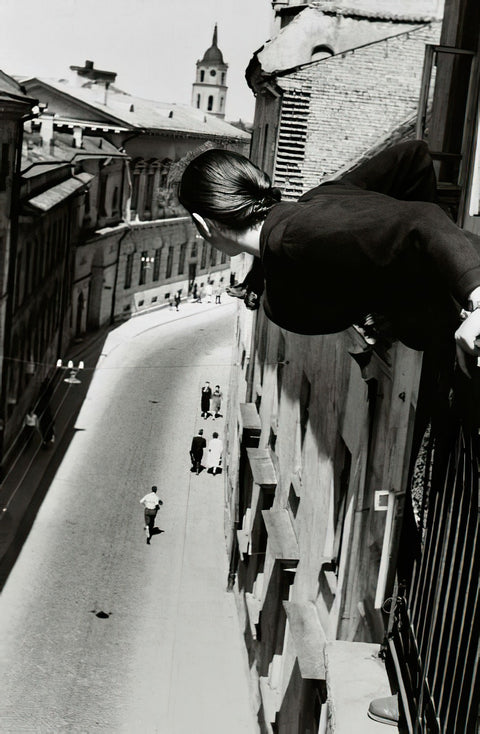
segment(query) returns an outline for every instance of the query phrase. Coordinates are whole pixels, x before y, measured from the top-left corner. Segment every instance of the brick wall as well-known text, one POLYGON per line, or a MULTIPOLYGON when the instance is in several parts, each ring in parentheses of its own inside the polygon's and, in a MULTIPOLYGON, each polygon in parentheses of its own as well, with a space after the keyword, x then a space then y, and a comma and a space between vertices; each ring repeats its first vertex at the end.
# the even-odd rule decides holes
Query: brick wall
POLYGON ((296 164, 301 171, 301 179, 285 193, 286 198, 294 198, 314 186, 324 177, 331 175, 370 148, 417 111, 425 44, 438 42, 441 23, 433 23, 409 32, 317 62, 277 81, 284 91, 284 99, 309 95, 309 110, 303 158, 296 164))

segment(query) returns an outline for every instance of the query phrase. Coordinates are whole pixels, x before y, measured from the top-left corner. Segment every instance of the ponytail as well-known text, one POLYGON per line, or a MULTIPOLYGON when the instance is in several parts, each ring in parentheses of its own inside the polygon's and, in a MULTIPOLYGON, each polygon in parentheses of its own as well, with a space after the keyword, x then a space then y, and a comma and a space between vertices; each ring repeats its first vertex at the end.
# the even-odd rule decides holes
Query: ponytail
POLYGON ((247 158, 237 153, 221 149, 209 149, 192 160, 185 169, 179 185, 178 197, 183 206, 191 213, 196 212, 205 218, 209 218, 234 230, 244 230, 264 220, 270 209, 282 199, 280 190, 272 187, 268 175, 256 166, 247 158))

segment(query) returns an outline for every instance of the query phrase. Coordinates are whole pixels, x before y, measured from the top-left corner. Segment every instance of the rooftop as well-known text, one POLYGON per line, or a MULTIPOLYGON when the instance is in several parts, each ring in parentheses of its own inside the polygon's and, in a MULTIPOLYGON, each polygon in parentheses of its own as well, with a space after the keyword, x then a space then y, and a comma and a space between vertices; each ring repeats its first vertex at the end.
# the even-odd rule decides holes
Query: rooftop
POLYGON ((41 87, 59 92, 82 103, 82 109, 87 105, 90 109, 89 115, 91 122, 106 121, 131 129, 141 129, 151 131, 202 135, 238 139, 248 141, 250 137, 249 133, 235 127, 219 118, 186 105, 149 100, 129 94, 113 85, 106 90, 104 85, 89 81, 79 87, 63 80, 35 77, 22 80, 28 89, 34 90, 36 95, 41 96, 41 87), (100 113, 97 117, 95 113, 100 113))

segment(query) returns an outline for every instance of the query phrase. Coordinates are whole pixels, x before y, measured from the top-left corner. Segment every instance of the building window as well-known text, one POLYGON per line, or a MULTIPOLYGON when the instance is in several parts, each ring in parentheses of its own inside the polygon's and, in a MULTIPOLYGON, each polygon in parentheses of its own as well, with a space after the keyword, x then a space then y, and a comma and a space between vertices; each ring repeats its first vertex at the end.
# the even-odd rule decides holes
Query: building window
POLYGON ((196 104, 197 108, 200 108, 201 99, 201 95, 199 94, 197 94, 197 100, 196 104))
POLYGON ((212 69, 210 72, 210 75, 213 77, 217 76, 216 75, 216 70, 212 69))
POLYGON ((178 270, 178 275, 182 274, 184 273, 185 265, 186 250, 187 244, 183 242, 180 247, 179 259, 178 270))
POLYGON ((227 259, 227 255, 226 253, 222 251, 221 258, 221 264, 225 264, 227 259))
POLYGON ((213 109, 213 101, 214 99, 212 95, 209 95, 208 100, 207 109, 208 111, 212 111, 213 109))
POLYGON ((119 206, 119 187, 115 186, 113 191, 112 198, 112 214, 118 214, 119 206))
POLYGON ((10 147, 8 143, 3 143, 1 147, 0 168, 0 191, 5 191, 6 189, 7 178, 9 174, 10 165, 9 158, 10 147))
POLYGON ((161 254, 162 252, 160 248, 159 248, 155 250, 154 258, 153 273, 153 281, 158 281, 160 277, 161 254))
POLYGON ((101 176, 100 181, 99 191, 98 208, 100 217, 107 217, 106 204, 106 198, 107 180, 107 176, 101 176))
POLYGON ((160 188, 165 188, 168 184, 168 177, 172 163, 172 159, 166 158, 161 161, 160 167, 160 179, 159 184, 160 188))
POLYGON ((226 73, 222 72, 221 77, 221 84, 224 85, 225 83, 225 74, 226 73))
POLYGON ((146 282, 146 277, 147 271, 149 267, 149 259, 147 251, 142 251, 141 255, 140 268, 139 281, 139 285, 144 285, 146 282))
POLYGON ((191 251, 190 255, 192 258, 196 258, 197 256, 197 239, 195 238, 193 242, 191 247, 191 251))
POLYGON ((139 189, 140 179, 140 173, 134 173, 132 179, 132 186, 131 209, 136 210, 138 206, 139 189))
POLYGON ((212 245, 211 247, 210 260, 212 266, 215 266, 217 261, 217 252, 216 248, 212 245))
POLYGON ((202 70, 200 72, 200 82, 204 82, 205 76, 205 72, 206 71, 202 70))
POLYGON ((145 210, 151 212, 152 210, 154 191, 154 172, 150 172, 147 177, 146 189, 145 200, 145 210))
POLYGON ((224 109, 223 108, 224 98, 222 97, 220 97, 220 110, 224 109))
POLYGON ((173 246, 169 246, 168 251, 166 267, 166 271, 165 275, 166 279, 170 278, 172 274, 173 260, 174 247, 173 246))
POLYGON ((202 251, 200 268, 203 269, 206 267, 207 249, 207 245, 204 241, 202 251))
POLYGON ((126 262, 125 274, 124 287, 125 289, 129 289, 131 287, 133 267, 134 254, 132 253, 127 255, 126 262))

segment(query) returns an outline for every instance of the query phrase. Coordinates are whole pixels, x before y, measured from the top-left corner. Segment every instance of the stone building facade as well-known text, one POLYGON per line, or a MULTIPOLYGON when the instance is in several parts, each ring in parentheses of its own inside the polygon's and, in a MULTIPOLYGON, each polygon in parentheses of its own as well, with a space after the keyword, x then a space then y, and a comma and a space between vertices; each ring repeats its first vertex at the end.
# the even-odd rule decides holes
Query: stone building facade
MULTIPOLYGON (((148 308, 168 303, 174 285, 186 297, 196 283, 199 289, 207 276, 216 283, 227 277, 226 273, 216 276, 216 271, 228 269, 229 263, 202 249, 176 198, 174 174, 179 161, 206 145, 229 148, 248 154, 250 135, 199 109, 141 99, 124 93, 113 86, 112 73, 96 69, 92 61, 87 61, 83 67, 72 67, 72 77, 68 82, 32 78, 23 81, 26 88, 35 93, 48 105, 49 115, 54 114, 54 134, 73 134, 80 151, 85 141, 101 137, 115 154, 110 162, 93 176, 85 203, 83 235, 76 257, 75 292, 73 297, 74 319, 84 329, 96 328, 148 308), (80 319, 75 314, 80 308, 83 314, 80 319), (206 254, 198 256, 200 250, 206 254)), ((84 161, 84 171, 91 171, 93 164, 84 161)), ((41 126, 50 120, 42 115, 41 126)))
MULTIPOLYGON (((429 537, 444 561, 456 542, 455 567, 435 565, 426 551, 412 576, 410 549, 401 527, 410 485, 412 438, 418 427, 416 412, 429 376, 421 355, 398 343, 372 346, 356 328, 328 336, 293 335, 269 322, 261 310, 254 315, 240 310, 237 319, 237 368, 232 377, 225 466, 226 533, 231 549, 229 585, 236 593, 261 731, 266 733, 369 732, 375 725, 366 716, 371 700, 392 693, 384 661, 386 656, 404 719, 422 731, 450 731, 437 723, 478 715, 478 698, 461 712, 458 702, 478 681, 478 670, 456 645, 467 645, 478 609, 473 590, 478 558, 462 567, 461 559, 476 546, 475 486, 471 495, 460 489, 440 507, 429 537), (439 681, 439 666, 432 652, 433 636, 442 640, 451 670, 458 670, 454 691, 439 681), (451 616, 453 633, 440 625, 459 594, 467 601, 451 616), (402 643, 423 650, 420 668, 416 668, 402 643), (463 529, 445 530, 453 511, 463 529), (412 585, 411 608, 402 584, 412 585), (419 608, 432 626, 427 634, 419 608), (405 629, 416 631, 407 643, 405 629)), ((440 27, 436 20, 357 48, 347 48, 298 69, 265 73, 256 54, 247 73, 258 96, 252 146, 254 160, 271 173, 275 183, 291 198, 398 139, 415 136, 413 128, 425 133, 425 113, 435 89, 428 131, 442 174, 445 162, 461 162, 461 175, 443 181, 448 206, 455 196, 459 221, 477 232, 478 187, 475 157, 478 151, 478 71, 471 59, 478 51, 478 34, 468 33, 469 24, 478 29, 478 12, 461 1, 452 4, 443 34, 470 62, 470 75, 438 46, 440 27), (430 83, 422 73, 424 56, 435 50, 430 83), (464 36, 455 36, 461 24, 464 36)), ((295 28, 293 19, 283 30, 295 28)), ((478 653, 478 634, 473 644, 478 653)))

